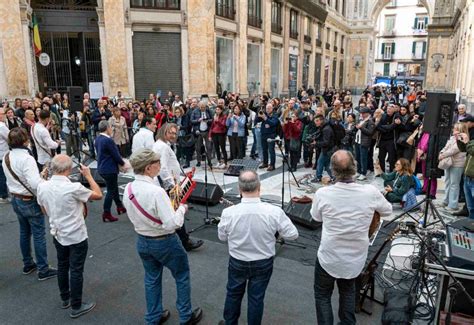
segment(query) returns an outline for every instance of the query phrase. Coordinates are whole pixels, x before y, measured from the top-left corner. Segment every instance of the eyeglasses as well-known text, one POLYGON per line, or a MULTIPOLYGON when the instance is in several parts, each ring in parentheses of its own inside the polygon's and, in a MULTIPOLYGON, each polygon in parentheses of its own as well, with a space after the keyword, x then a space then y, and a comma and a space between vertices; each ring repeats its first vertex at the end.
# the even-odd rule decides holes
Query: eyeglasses
POLYGON ((161 163, 161 161, 160 160, 157 160, 153 161, 149 164, 151 165, 152 164, 161 163))
POLYGON ((172 135, 177 135, 177 132, 169 131, 168 133, 172 135))

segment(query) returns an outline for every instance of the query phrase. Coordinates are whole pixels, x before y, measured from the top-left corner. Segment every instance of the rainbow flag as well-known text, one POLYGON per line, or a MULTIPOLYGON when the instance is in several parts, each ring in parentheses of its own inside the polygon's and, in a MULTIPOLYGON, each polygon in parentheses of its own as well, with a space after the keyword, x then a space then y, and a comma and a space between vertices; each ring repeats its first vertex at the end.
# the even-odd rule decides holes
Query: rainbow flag
POLYGON ((33 24, 33 37, 34 37, 33 41, 35 56, 38 58, 42 51, 40 36, 38 27, 38 23, 35 15, 34 14, 32 18, 33 24))

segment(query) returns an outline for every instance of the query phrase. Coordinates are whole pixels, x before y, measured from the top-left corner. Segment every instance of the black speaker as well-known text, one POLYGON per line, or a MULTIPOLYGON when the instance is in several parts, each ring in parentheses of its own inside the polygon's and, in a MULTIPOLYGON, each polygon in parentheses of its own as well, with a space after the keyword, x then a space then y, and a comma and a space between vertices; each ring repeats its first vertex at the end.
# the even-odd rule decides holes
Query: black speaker
POLYGON ((453 121, 456 94, 452 93, 442 93, 428 92, 427 97, 426 108, 423 121, 423 131, 434 134, 449 136, 450 135, 453 121))
MULTIPOLYGON (((89 187, 89 185, 87 181, 80 173, 77 169, 75 171, 74 168, 69 178, 72 182, 79 182, 83 185, 87 187, 89 187)), ((100 175, 98 172, 97 168, 90 168, 92 176, 96 183, 101 187, 105 187, 106 185, 105 181, 100 175)))
POLYGON ((68 87, 67 90, 69 97, 70 110, 73 112, 82 112, 83 106, 83 92, 82 87, 72 86, 74 87, 68 87))
POLYGON ((318 229, 323 224, 320 222, 314 221, 310 213, 312 203, 296 203, 292 201, 285 207, 285 212, 292 221, 305 227, 314 230, 318 229))
POLYGON ((205 205, 207 200, 209 205, 214 205, 218 204, 220 200, 223 196, 223 191, 219 185, 213 184, 208 183, 207 188, 207 199, 206 196, 206 192, 205 183, 196 181, 196 186, 194 190, 188 199, 189 202, 194 203, 201 204, 205 205))

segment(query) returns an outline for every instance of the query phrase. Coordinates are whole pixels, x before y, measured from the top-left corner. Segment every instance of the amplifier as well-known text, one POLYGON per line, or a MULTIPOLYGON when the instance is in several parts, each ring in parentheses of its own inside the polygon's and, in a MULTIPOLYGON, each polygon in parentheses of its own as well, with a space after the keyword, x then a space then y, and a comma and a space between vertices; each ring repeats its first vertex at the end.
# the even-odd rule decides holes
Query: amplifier
POLYGON ((312 218, 310 211, 312 204, 310 203, 295 203, 291 199, 289 203, 285 208, 285 212, 292 221, 310 229, 315 230, 321 227, 322 223, 314 220, 312 218))
POLYGON ((448 261, 446 265, 453 267, 465 269, 474 270, 474 221, 468 218, 464 218, 448 225, 447 226, 447 239, 446 237, 448 261))

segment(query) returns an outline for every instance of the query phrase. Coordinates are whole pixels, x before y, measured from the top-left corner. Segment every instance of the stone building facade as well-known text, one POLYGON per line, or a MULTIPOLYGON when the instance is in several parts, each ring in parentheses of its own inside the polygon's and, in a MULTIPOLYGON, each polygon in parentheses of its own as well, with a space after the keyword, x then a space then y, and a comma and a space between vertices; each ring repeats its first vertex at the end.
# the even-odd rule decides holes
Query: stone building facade
MULTIPOLYGON (((276 95, 293 95, 299 87, 311 85, 316 89, 347 87, 358 93, 371 83, 374 65, 375 27, 380 11, 393 0, 1 0, 0 5, 0 95, 9 98, 30 96, 37 90, 66 90, 68 86, 81 86, 84 91, 93 83, 101 82, 105 95, 114 95, 120 89, 125 96, 142 98, 151 93, 172 91, 187 96, 213 95, 224 90, 239 92, 243 96, 266 92, 276 95), (32 15, 37 16, 44 53, 48 54, 50 62, 43 67, 33 53, 32 15)), ((419 0, 429 15, 426 73, 426 87, 433 90, 454 91, 459 88, 461 98, 469 104, 474 102, 473 64, 474 46, 472 27, 474 20, 473 2, 468 0, 419 0)))

